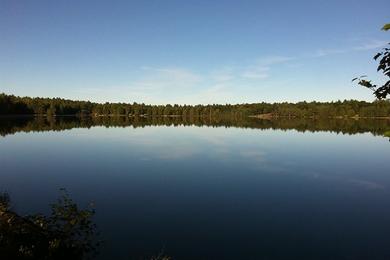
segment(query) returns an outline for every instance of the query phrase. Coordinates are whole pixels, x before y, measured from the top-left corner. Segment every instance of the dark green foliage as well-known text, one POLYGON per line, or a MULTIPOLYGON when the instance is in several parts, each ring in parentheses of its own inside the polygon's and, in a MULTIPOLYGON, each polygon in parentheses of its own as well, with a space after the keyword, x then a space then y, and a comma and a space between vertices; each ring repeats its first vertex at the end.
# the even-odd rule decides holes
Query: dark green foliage
MULTIPOLYGON (((74 101, 56 98, 52 99, 46 98, 39 98, 17 97, 0 93, 0 115, 45 115, 49 117, 56 115, 64 115, 95 116, 93 117, 106 116, 157 117, 175 117, 192 118, 196 117, 219 118, 239 118, 243 117, 268 114, 273 117, 325 118, 338 117, 390 117, 390 101, 384 101, 366 102, 362 101, 348 100, 333 102, 323 102, 273 103, 238 104, 234 105, 227 104, 223 105, 216 104, 212 105, 196 105, 192 106, 188 105, 155 105, 115 103, 106 103, 102 104, 83 101, 74 101)), ((369 87, 368 83, 364 83, 369 87)))
MULTIPOLYGON (((353 81, 357 80, 359 85, 363 86, 372 90, 374 95, 379 99, 384 99, 390 94, 390 48, 386 47, 382 51, 378 53, 374 56, 374 60, 379 60, 379 64, 377 68, 377 72, 382 72, 386 78, 389 78, 382 86, 378 86, 372 83, 372 81, 364 79, 367 76, 362 76, 358 78, 355 78, 351 81, 353 81)), ((382 29, 386 31, 390 29, 390 24, 385 24, 382 29)))
POLYGON ((390 30, 390 23, 386 24, 382 27, 382 31, 383 30, 385 31, 390 30))
POLYGON ((9 197, 6 193, 0 196, 0 259, 75 259, 87 259, 95 255, 98 245, 95 241, 96 226, 91 219, 94 214, 94 209, 87 209, 81 210, 69 197, 64 190, 63 196, 56 203, 51 205, 52 211, 51 216, 45 216, 40 214, 24 216, 20 216, 11 210, 9 197))

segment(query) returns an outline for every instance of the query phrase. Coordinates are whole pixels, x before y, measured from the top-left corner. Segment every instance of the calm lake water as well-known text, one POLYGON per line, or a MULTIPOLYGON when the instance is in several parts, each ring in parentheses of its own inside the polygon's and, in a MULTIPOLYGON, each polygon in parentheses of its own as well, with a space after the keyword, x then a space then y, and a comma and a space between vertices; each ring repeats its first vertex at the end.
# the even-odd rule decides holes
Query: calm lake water
POLYGON ((73 199, 81 206, 86 206, 91 201, 95 202, 96 214, 94 219, 104 242, 100 250, 99 259, 140 259, 162 251, 176 259, 390 259, 390 141, 382 133, 390 128, 390 121, 361 121, 328 120, 324 122, 311 120, 262 121, 257 119, 238 121, 181 122, 177 119, 152 120, 140 119, 102 119, 98 121, 69 118, 50 120, 44 119, 2 118, 0 122, 0 190, 10 194, 16 212, 23 214, 40 212, 49 213, 49 205, 59 197, 59 188, 66 188, 73 199))

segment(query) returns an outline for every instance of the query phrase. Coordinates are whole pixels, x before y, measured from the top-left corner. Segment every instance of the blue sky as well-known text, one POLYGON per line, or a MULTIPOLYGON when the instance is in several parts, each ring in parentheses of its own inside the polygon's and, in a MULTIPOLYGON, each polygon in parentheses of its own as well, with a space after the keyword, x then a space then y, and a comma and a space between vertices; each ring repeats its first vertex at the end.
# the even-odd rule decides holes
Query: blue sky
POLYGON ((324 101, 349 99, 374 100, 369 90, 353 86, 350 80, 354 77, 365 74, 376 80, 382 81, 372 57, 385 43, 390 41, 390 33, 381 31, 383 24, 389 22, 388 1, 313 1, 194 1, 190 0, 184 1, 63 1, 59 0, 35 1, 0 0, 0 92, 29 96, 59 97, 104 102, 140 102, 157 104, 174 103, 184 104, 211 103, 241 103, 313 100, 324 101))

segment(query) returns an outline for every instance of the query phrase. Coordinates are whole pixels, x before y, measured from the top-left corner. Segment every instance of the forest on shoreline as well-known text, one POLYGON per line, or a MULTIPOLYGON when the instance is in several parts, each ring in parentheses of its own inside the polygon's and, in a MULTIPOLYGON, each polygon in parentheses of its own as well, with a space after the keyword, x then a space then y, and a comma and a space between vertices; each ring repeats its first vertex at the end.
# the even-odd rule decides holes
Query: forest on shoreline
POLYGON ((316 118, 351 118, 355 117, 371 118, 390 118, 390 100, 377 100, 372 102, 352 100, 348 100, 332 102, 307 102, 287 103, 289 102, 275 103, 229 104, 197 105, 180 105, 176 104, 172 105, 151 105, 135 103, 98 103, 87 101, 76 101, 59 98, 42 98, 20 97, 2 93, 0 96, 0 115, 32 115, 59 116, 63 115, 96 116, 169 116, 194 117, 207 117, 211 118, 220 117, 227 117, 236 118, 252 116, 263 117, 316 118))

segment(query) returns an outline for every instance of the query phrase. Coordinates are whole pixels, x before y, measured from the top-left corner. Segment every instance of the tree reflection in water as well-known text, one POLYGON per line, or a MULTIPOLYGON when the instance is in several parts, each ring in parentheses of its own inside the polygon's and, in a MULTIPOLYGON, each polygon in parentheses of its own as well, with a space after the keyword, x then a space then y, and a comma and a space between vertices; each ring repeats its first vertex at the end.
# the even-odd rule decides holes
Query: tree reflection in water
POLYGON ((361 133, 369 133, 379 136, 390 136, 390 119, 377 119, 373 118, 351 119, 345 119, 327 118, 323 119, 299 118, 295 118, 291 119, 287 118, 269 119, 221 117, 212 118, 206 117, 128 117, 122 116, 90 117, 0 117, 0 136, 6 136, 21 132, 61 131, 76 128, 89 128, 98 126, 103 127, 130 127, 135 128, 153 126, 184 126, 201 127, 205 126, 210 127, 228 127, 257 129, 261 130, 274 129, 286 131, 289 130, 295 130, 301 132, 329 132, 347 134, 351 135, 361 133))

